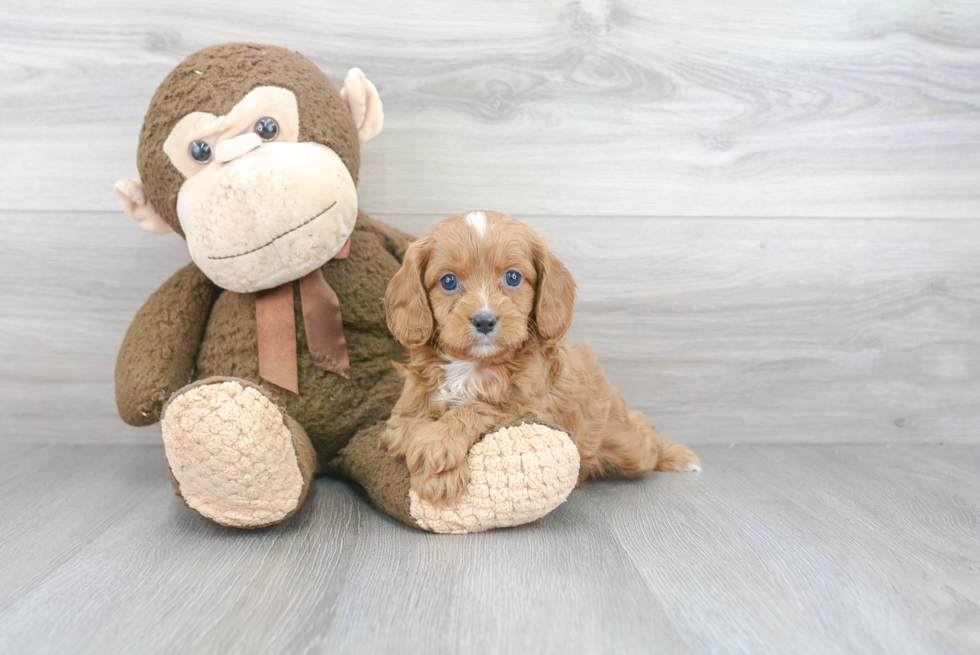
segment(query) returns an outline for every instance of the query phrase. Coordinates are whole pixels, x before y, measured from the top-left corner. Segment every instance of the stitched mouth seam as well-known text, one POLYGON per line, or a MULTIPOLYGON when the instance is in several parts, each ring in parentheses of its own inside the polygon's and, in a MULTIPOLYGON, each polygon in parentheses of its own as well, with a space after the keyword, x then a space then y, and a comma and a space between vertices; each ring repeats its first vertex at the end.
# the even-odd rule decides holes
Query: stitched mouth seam
POLYGON ((215 257, 209 256, 210 260, 223 260, 240 257, 249 254, 253 253, 266 247, 285 236, 311 223, 321 217, 336 205, 336 200, 330 206, 303 223, 275 237, 265 244, 262 245, 245 252, 233 255, 215 257))

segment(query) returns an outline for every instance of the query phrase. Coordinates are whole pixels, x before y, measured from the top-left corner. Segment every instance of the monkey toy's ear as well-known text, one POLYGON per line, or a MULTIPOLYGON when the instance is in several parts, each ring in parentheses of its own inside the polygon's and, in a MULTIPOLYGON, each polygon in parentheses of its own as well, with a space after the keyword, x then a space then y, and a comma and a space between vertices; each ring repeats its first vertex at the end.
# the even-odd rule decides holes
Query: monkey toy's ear
POLYGON ((121 180, 115 184, 115 191, 119 198, 124 212, 136 220, 142 229, 150 233, 163 234, 174 231, 172 227, 160 216, 146 198, 141 180, 137 178, 121 180))
POLYGON ((364 74, 359 68, 352 68, 348 73, 343 88, 340 92, 341 96, 349 106, 358 132, 359 141, 363 145, 379 134, 382 130, 383 124, 383 107, 376 87, 364 74))

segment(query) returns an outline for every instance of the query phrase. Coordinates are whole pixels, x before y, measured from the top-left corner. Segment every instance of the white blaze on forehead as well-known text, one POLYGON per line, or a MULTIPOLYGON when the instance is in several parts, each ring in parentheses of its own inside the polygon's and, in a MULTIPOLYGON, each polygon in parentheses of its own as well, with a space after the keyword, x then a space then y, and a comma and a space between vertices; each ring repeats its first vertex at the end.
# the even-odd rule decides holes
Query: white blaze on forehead
POLYGON ((482 286, 479 294, 482 301, 482 306, 479 311, 482 313, 491 313, 492 311, 489 304, 490 292, 489 288, 486 286, 482 286))
POLYGON ((466 213, 465 217, 467 223, 482 237, 485 235, 487 227, 486 217, 484 211, 474 211, 466 213))

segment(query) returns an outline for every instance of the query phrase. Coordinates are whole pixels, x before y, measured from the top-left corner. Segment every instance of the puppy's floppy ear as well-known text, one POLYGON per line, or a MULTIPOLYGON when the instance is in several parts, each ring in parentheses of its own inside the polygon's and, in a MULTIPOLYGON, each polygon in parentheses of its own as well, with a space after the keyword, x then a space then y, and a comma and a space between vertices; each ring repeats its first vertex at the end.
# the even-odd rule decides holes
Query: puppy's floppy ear
POLYGON ((571 274, 562 262, 552 254, 543 240, 539 238, 534 246, 535 265, 537 272, 537 283, 534 316, 538 334, 546 341, 557 341, 563 337, 571 325, 575 298, 576 284, 571 274))
POLYGON ((428 254, 426 241, 424 237, 409 245, 402 266, 389 283, 384 299, 388 328, 397 341, 409 348, 417 347, 427 342, 433 334, 433 319, 424 282, 425 267, 428 254))

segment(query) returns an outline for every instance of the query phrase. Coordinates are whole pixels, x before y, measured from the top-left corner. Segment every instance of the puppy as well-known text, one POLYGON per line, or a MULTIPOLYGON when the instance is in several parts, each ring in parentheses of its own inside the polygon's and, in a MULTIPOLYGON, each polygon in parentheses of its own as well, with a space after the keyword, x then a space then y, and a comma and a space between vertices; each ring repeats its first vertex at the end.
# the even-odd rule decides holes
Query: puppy
POLYGON ((411 486, 421 498, 437 504, 451 503, 466 491, 469 478, 466 454, 490 429, 522 419, 551 425, 567 432, 581 453, 581 480, 611 472, 634 477, 653 471, 700 471, 699 460, 690 449, 660 436, 639 411, 630 410, 620 392, 606 379, 591 348, 585 344, 567 344, 564 338, 572 319, 576 285, 568 270, 529 227, 509 216, 493 211, 475 211, 448 217, 409 247, 403 265, 390 282, 384 301, 390 333, 410 351, 407 365, 395 364, 407 381, 382 439, 391 453, 405 456, 411 475, 411 486))

